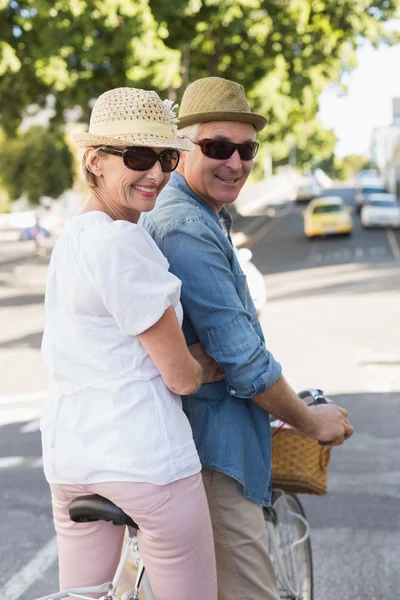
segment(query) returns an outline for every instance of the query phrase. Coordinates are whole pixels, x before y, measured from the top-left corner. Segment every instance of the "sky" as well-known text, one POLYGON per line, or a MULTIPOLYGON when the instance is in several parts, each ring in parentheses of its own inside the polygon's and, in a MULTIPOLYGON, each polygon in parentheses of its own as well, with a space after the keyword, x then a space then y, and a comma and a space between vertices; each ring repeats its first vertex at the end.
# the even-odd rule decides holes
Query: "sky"
MULTIPOLYGON (((334 130, 338 138, 338 142, 335 151, 336 155, 341 157, 351 154, 361 154, 368 155, 371 134, 374 127, 392 124, 392 97, 400 97, 400 44, 392 47, 382 46, 375 50, 368 44, 358 50, 358 67, 344 80, 349 88, 345 96, 333 87, 328 87, 320 97, 320 106, 319 117, 325 128, 334 130)), ((400 19, 391 21, 388 27, 392 30, 400 31, 400 19)))

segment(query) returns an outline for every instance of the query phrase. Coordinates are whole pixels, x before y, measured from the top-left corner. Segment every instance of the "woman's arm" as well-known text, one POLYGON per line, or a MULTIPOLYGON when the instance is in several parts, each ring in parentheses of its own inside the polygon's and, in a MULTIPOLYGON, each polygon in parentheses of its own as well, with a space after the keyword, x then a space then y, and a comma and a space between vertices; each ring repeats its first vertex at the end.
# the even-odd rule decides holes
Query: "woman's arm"
POLYGON ((202 373, 200 365, 191 355, 188 349, 174 309, 171 305, 164 313, 158 322, 138 336, 141 343, 159 370, 165 384, 172 392, 181 395, 189 395, 195 393, 201 385, 202 373))

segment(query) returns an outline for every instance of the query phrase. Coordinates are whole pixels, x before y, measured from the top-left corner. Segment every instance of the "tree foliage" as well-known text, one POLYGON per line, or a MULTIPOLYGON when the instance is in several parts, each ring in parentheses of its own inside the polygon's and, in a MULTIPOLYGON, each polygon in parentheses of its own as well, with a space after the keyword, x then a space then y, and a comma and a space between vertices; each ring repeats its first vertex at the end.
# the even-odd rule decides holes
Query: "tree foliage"
POLYGON ((326 84, 337 79, 341 71, 354 67, 356 47, 366 39, 375 45, 384 40, 391 41, 382 26, 398 11, 399 0, 176 0, 169 2, 157 0, 0 0, 0 124, 9 132, 15 130, 29 106, 44 107, 50 95, 55 98, 54 123, 64 123, 66 109, 81 106, 81 120, 88 121, 92 100, 107 89, 124 85, 156 89, 163 96, 170 95, 179 100, 186 83, 202 76, 219 75, 244 84, 253 109, 267 115, 270 124, 260 138, 269 144, 275 162, 288 155, 294 135, 300 161, 309 162, 309 148, 327 153, 332 134, 324 136, 315 119, 318 109, 318 98, 326 84))
POLYGON ((65 191, 71 188, 73 181, 73 156, 65 140, 62 132, 55 132, 39 126, 33 126, 26 132, 4 142, 0 149, 1 177, 3 186, 8 192, 11 199, 16 200, 24 194, 32 204, 38 204, 41 197, 46 196, 53 198, 57 198, 65 191))
POLYGON ((341 158, 332 153, 329 157, 319 162, 317 166, 325 171, 328 175, 334 179, 346 181, 352 178, 363 169, 371 168, 371 163, 365 156, 352 154, 341 158))

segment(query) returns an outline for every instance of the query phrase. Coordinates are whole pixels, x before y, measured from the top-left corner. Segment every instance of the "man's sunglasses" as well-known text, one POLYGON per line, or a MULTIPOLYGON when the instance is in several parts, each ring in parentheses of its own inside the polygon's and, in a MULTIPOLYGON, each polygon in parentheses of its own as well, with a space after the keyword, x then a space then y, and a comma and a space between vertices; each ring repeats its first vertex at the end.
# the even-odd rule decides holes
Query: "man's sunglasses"
POLYGON ((237 149, 239 154, 241 160, 246 161, 252 160, 256 155, 259 147, 259 143, 255 141, 252 141, 240 143, 234 143, 229 141, 207 138, 200 140, 192 140, 192 142, 200 147, 202 154, 209 158, 219 160, 226 160, 230 158, 237 149))
POLYGON ((130 147, 122 149, 106 146, 101 147, 101 151, 107 154, 122 156, 125 166, 131 170, 144 171, 151 169, 158 160, 164 173, 169 173, 175 170, 178 166, 180 155, 179 151, 175 149, 166 149, 159 153, 148 147, 130 147))

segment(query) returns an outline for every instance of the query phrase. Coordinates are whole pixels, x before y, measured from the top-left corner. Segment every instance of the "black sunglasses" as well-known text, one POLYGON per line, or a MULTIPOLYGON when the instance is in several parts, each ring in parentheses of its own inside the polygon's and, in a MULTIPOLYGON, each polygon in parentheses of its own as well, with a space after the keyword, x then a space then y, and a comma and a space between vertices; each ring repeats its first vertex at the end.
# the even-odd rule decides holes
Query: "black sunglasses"
POLYGON ((201 152, 208 158, 219 160, 226 160, 230 158, 237 149, 241 160, 246 161, 252 160, 256 155, 259 147, 259 143, 255 141, 252 141, 240 143, 234 143, 229 141, 207 138, 200 140, 192 140, 193 143, 200 146, 201 152))
POLYGON ((122 156, 125 166, 131 170, 144 171, 151 169, 158 160, 164 173, 169 173, 175 170, 179 164, 180 152, 175 149, 166 149, 159 153, 148 147, 130 147, 123 149, 118 149, 113 147, 106 146, 101 147, 101 151, 107 154, 122 156))

